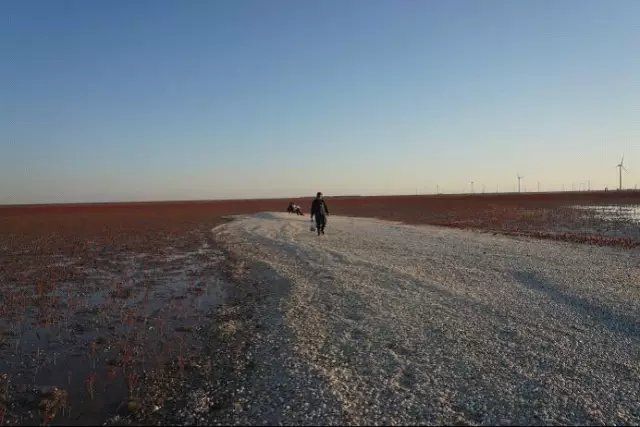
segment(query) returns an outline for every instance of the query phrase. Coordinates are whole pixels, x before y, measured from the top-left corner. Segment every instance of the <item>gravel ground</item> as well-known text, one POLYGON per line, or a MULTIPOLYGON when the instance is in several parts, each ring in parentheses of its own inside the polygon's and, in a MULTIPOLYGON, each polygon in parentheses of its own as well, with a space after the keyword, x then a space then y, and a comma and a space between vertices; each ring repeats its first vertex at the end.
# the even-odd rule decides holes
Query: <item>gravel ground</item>
POLYGON ((285 214, 267 213, 239 218, 214 230, 215 239, 227 246, 246 268, 261 297, 254 299, 254 313, 250 316, 256 330, 247 351, 252 368, 243 372, 242 384, 234 392, 232 409, 218 412, 207 421, 261 424, 404 424, 427 423, 497 424, 640 424, 640 251, 512 237, 430 226, 411 226, 371 219, 330 217, 326 236, 318 237, 309 231, 309 220, 285 214))

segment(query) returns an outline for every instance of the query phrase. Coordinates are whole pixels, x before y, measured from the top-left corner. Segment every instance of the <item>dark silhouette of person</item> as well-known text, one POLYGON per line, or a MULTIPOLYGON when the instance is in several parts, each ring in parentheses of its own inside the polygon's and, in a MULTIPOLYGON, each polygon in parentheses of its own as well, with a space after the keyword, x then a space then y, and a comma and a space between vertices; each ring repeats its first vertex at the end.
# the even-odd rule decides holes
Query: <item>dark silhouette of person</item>
POLYGON ((287 212, 291 214, 294 213, 298 215, 304 215, 300 207, 292 202, 290 202, 287 209, 287 212))
POLYGON ((315 198, 312 203, 310 212, 312 221, 315 218, 317 232, 318 236, 322 234, 325 235, 324 230, 327 222, 327 218, 329 211, 325 201, 321 192, 318 192, 315 198))

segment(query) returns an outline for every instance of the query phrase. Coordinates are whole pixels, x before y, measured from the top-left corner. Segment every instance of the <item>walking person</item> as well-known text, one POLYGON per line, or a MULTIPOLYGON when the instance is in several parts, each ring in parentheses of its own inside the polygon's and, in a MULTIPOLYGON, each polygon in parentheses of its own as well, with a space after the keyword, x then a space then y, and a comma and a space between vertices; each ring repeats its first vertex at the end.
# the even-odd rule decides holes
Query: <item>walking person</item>
POLYGON ((317 234, 320 235, 325 235, 324 231, 327 221, 327 217, 329 213, 326 203, 321 192, 318 192, 315 199, 313 200, 310 213, 312 221, 315 218, 317 234))

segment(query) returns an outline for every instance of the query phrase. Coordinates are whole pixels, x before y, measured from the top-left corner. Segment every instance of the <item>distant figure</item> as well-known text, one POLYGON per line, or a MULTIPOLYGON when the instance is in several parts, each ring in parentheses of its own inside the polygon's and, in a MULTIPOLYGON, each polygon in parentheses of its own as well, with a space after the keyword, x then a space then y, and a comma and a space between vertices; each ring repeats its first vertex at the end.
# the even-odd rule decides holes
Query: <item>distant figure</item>
POLYGON ((320 235, 325 235, 324 231, 327 221, 327 217, 329 213, 326 203, 321 192, 318 192, 315 198, 312 203, 310 215, 312 220, 315 218, 317 234, 320 235))
POLYGON ((291 213, 295 213, 298 215, 303 215, 303 213, 300 207, 292 202, 291 201, 287 209, 287 212, 291 214, 291 213))

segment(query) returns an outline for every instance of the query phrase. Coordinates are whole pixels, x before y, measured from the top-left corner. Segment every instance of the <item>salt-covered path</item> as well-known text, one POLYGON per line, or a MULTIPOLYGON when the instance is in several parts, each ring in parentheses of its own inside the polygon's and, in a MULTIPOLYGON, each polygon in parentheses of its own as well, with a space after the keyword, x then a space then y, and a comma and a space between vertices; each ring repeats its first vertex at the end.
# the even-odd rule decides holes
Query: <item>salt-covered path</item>
MULTIPOLYGON (((530 424, 575 423, 640 424, 640 252, 427 226, 412 226, 370 219, 330 216, 326 235, 319 237, 309 231, 309 219, 275 212, 239 218, 214 230, 214 235, 250 265, 260 265, 272 273, 282 285, 274 303, 259 310, 265 328, 254 348, 256 368, 253 378, 239 395, 241 418, 244 422, 397 424, 416 423, 530 424), (278 323, 267 318, 277 315, 278 323)), ((268 279, 261 286, 270 287, 268 279)))

